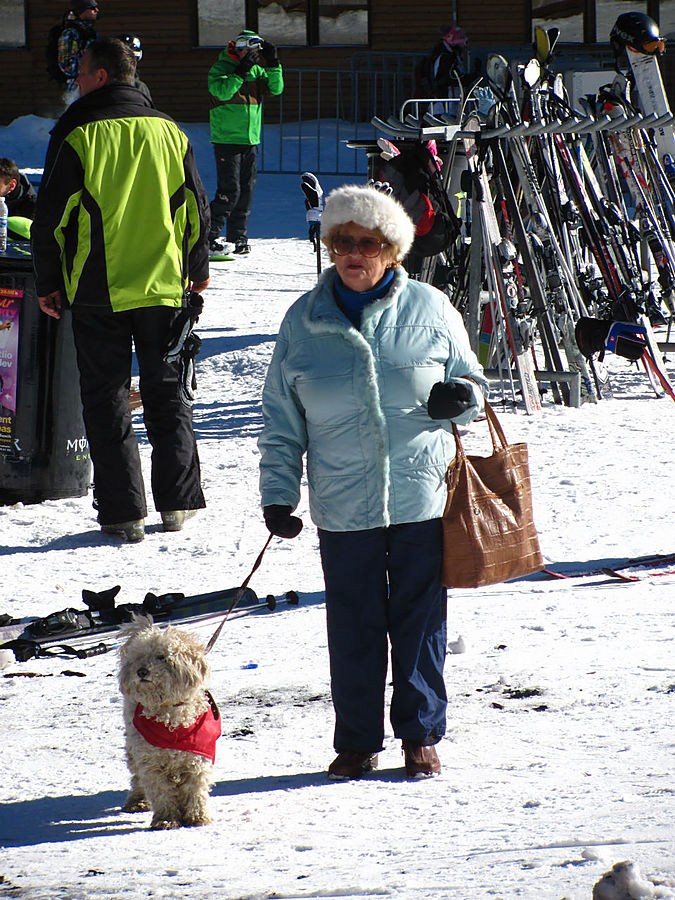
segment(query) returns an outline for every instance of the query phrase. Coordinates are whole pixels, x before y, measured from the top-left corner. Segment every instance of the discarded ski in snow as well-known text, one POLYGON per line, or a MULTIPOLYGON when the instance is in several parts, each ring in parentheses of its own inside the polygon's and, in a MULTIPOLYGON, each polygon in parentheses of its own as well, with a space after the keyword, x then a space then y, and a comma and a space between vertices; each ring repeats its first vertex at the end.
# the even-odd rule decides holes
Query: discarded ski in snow
POLYGON ((578 565, 561 563, 555 564, 560 569, 549 566, 542 571, 518 580, 527 580, 572 579, 606 575, 616 578, 623 578, 618 574, 624 570, 641 569, 654 569, 663 568, 675 564, 675 553, 673 554, 659 554, 619 559, 615 561, 613 565, 602 565, 585 567, 578 565))
POLYGON ((72 608, 58 611, 47 616, 21 619, 0 618, 0 649, 11 649, 18 661, 54 655, 84 658, 114 650, 119 644, 119 629, 136 614, 150 615, 159 627, 171 625, 208 629, 231 608, 230 618, 261 610, 274 610, 279 604, 298 605, 298 595, 290 590, 281 601, 270 595, 263 601, 248 587, 242 591, 240 587, 191 596, 180 593, 170 593, 159 595, 148 593, 141 604, 114 605, 120 586, 100 592, 83 590, 83 600, 89 609, 79 610, 72 608))

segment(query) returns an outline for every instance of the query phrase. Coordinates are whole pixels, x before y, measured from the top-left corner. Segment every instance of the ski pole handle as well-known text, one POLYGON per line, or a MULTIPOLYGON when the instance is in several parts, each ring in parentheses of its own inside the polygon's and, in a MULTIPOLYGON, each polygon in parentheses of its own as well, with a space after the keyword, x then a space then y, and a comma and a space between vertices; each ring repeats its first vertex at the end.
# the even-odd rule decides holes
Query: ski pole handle
POLYGON ((110 651, 113 648, 102 642, 94 646, 76 651, 76 655, 78 659, 85 659, 104 654, 110 651))

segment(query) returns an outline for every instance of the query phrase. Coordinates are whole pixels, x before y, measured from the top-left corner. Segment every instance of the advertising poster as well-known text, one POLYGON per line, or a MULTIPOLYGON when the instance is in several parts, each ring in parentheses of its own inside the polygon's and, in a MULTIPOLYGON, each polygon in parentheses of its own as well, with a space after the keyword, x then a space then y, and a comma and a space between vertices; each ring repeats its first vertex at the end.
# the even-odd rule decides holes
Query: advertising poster
POLYGON ((0 451, 12 447, 14 418, 16 413, 16 406, 18 363, 19 319, 20 303, 23 296, 23 290, 0 286, 0 451))

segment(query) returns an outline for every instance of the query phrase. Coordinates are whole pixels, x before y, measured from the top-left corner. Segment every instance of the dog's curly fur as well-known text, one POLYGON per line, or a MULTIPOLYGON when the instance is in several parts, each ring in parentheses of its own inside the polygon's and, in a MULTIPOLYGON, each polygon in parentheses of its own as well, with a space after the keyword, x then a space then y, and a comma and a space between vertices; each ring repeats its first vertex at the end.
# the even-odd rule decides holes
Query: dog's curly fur
POLYGON ((124 698, 124 715, 127 763, 131 773, 131 789, 123 807, 123 811, 134 812, 153 809, 151 829, 164 829, 207 824, 210 820, 207 809, 209 791, 213 781, 213 767, 210 759, 180 750, 159 748, 148 743, 134 727, 133 720, 137 704, 141 704, 146 715, 172 728, 190 725, 210 707, 205 688, 209 672, 204 646, 196 637, 175 627, 157 628, 151 617, 134 616, 133 621, 122 629, 126 639, 120 650, 119 686, 124 698))

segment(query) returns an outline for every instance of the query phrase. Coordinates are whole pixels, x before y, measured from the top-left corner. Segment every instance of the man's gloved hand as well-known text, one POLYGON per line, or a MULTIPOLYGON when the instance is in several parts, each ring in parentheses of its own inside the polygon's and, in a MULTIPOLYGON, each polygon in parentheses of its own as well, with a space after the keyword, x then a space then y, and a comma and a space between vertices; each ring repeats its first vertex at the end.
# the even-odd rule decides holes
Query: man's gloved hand
POLYGON ((258 53, 250 49, 249 52, 243 57, 235 68, 234 73, 241 76, 245 76, 258 61, 258 53))
POLYGON ((261 47, 261 55, 266 64, 271 67, 279 65, 279 59, 278 59, 276 46, 272 43, 268 41, 263 41, 261 47))
POLYGON ((265 523, 269 531, 274 535, 284 538, 294 538, 299 534, 303 526, 302 519, 291 515, 292 509, 290 506, 273 504, 263 507, 263 512, 265 523))
POLYGON ((432 387, 427 404, 428 414, 431 419, 452 419, 466 411, 472 404, 474 397, 473 389, 469 384, 460 382, 438 382, 432 387))

